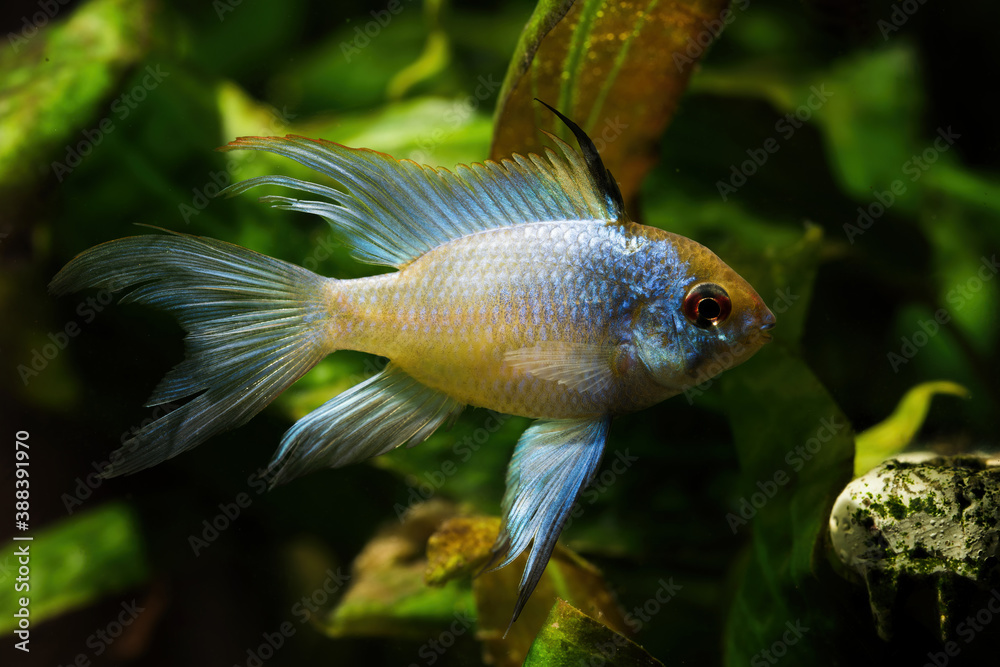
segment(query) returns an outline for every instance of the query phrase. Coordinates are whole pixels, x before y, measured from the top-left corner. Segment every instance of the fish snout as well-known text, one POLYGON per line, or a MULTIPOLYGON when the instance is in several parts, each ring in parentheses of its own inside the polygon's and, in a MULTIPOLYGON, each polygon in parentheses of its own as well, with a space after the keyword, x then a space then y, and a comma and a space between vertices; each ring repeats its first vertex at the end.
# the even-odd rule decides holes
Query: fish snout
POLYGON ((771 335, 767 332, 773 328, 776 324, 776 318, 772 311, 762 304, 763 308, 763 313, 758 315, 757 319, 758 329, 758 335, 762 341, 766 342, 771 340, 771 335))

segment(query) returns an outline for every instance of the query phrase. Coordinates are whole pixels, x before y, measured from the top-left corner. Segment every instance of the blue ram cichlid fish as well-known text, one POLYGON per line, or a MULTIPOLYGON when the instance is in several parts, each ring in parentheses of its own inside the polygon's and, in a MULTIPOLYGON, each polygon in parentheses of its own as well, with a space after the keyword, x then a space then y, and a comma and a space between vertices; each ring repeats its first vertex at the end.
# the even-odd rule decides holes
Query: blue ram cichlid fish
POLYGON ((613 417, 658 403, 722 370, 747 360, 767 339, 776 319, 749 284, 708 249, 690 239, 629 221, 617 186, 585 132, 552 108, 576 135, 582 154, 549 133, 558 150, 441 170, 380 153, 297 136, 239 138, 222 150, 261 150, 292 158, 332 179, 335 187, 279 176, 262 176, 231 185, 225 192, 233 196, 260 185, 280 185, 321 197, 317 201, 265 196, 275 207, 320 214, 344 237, 359 261, 396 267, 395 273, 341 281, 218 240, 178 234, 130 237, 99 245, 74 258, 52 279, 51 290, 58 295, 88 287, 131 290, 121 301, 150 304, 175 313, 186 332, 186 358, 163 379, 148 406, 195 398, 141 430, 114 455, 105 477, 133 473, 180 454, 219 433, 245 423, 325 356, 339 349, 361 350, 391 359, 384 371, 340 394, 296 423, 284 436, 267 472, 273 486, 319 468, 342 466, 419 443, 469 405, 538 419, 520 438, 509 466, 501 530, 493 551, 501 568, 530 548, 512 624, 541 577, 572 504, 598 469, 613 417))

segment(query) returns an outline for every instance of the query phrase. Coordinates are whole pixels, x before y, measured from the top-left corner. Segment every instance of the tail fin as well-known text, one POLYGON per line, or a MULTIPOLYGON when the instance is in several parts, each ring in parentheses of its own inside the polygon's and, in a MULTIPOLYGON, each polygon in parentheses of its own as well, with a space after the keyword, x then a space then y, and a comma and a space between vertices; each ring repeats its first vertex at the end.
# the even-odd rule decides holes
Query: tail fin
POLYGON ((118 290, 133 288, 120 301, 149 304, 175 314, 186 332, 186 358, 163 378, 146 405, 153 406, 201 393, 188 403, 143 428, 112 455, 105 477, 134 473, 191 449, 214 435, 246 423, 278 395, 334 349, 327 301, 332 281, 296 266, 219 240, 179 234, 130 237, 103 244, 78 255, 55 276, 48 288, 57 296, 90 287, 118 290))

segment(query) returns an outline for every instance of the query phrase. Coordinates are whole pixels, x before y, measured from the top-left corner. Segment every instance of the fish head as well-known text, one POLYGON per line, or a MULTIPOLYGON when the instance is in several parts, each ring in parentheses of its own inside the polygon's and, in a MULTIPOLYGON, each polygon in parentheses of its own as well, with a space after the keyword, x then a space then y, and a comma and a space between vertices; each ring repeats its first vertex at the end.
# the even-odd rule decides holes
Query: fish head
POLYGON ((663 274, 672 277, 660 285, 670 285, 651 297, 648 307, 637 323, 636 338, 640 357, 656 383, 675 394, 698 385, 747 360, 771 339, 769 331, 776 323, 775 316, 750 284, 709 249, 689 239, 671 234, 671 240, 678 248, 671 266, 662 267, 663 274))

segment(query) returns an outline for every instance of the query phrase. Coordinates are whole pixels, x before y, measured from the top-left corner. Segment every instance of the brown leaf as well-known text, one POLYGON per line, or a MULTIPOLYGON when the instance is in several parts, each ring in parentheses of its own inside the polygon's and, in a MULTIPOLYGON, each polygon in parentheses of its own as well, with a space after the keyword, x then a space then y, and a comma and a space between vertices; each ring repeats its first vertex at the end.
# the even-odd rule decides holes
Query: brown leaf
POLYGON ((711 40, 734 18, 726 0, 673 0, 639 3, 604 0, 542 0, 529 20, 507 74, 498 103, 491 156, 496 160, 514 153, 541 152, 544 142, 543 128, 570 141, 570 134, 553 115, 532 100, 536 97, 556 107, 590 134, 607 166, 619 182, 624 199, 631 212, 642 179, 657 161, 659 140, 675 110, 690 75, 711 40))
POLYGON ((426 578, 429 584, 441 585, 454 579, 474 576, 472 586, 477 608, 478 628, 477 636, 484 644, 484 658, 487 663, 503 666, 516 666, 521 664, 556 600, 563 597, 618 632, 628 633, 625 620, 599 570, 570 550, 557 546, 543 576, 521 614, 504 638, 517 599, 519 583, 526 563, 527 554, 523 554, 506 568, 476 576, 487 563, 500 526, 499 517, 462 517, 446 520, 428 542, 426 578))

